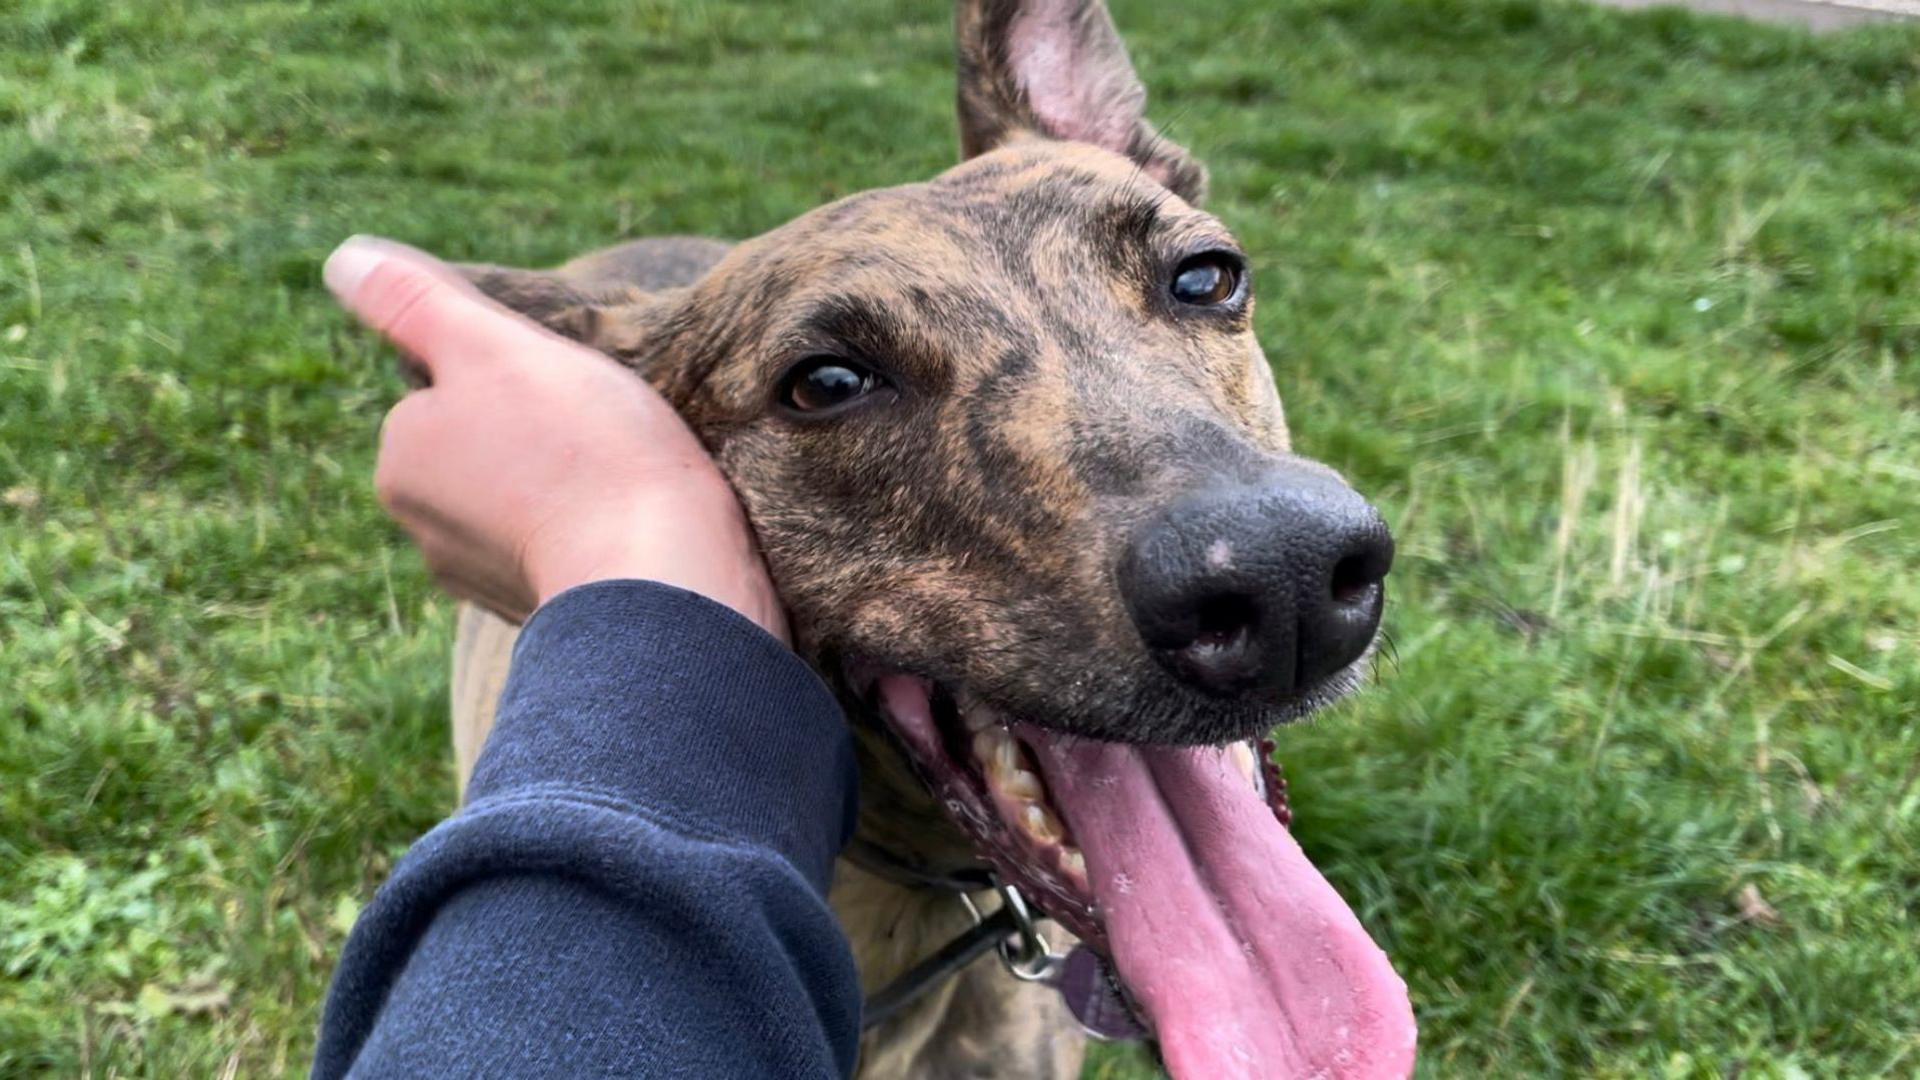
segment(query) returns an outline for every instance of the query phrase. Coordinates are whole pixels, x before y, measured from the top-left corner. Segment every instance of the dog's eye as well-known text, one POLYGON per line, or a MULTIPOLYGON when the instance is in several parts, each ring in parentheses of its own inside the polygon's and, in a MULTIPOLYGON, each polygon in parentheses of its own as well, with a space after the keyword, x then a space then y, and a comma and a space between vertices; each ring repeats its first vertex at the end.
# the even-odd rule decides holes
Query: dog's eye
POLYGON ((1238 293, 1243 268, 1238 257, 1226 252, 1208 252, 1188 257, 1177 266, 1170 287, 1171 295, 1181 303, 1196 306, 1215 306, 1225 303, 1238 293))
POLYGON ((847 404, 870 393, 885 383, 878 375, 858 363, 833 356, 819 356, 802 361, 789 371, 781 384, 780 399, 786 406, 800 412, 817 413, 847 404))

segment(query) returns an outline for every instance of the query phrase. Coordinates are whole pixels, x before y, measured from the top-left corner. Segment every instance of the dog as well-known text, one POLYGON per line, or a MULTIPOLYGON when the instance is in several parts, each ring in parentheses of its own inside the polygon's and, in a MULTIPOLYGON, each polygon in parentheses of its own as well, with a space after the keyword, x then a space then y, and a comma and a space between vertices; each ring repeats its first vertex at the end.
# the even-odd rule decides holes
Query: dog
MULTIPOLYGON (((791 619, 796 649, 836 691, 855 733, 861 767, 860 829, 830 896, 872 995, 974 924, 953 891, 977 889, 976 911, 994 910, 995 883, 1038 905, 1051 950, 1082 941, 1176 1076, 1402 1076, 1412 1067, 1414 1027, 1403 984, 1277 820, 1280 790, 1249 741, 1354 689, 1374 648, 1394 546, 1380 515, 1332 470, 1294 454, 1272 372, 1255 338, 1249 261, 1223 223, 1202 211, 1207 171, 1145 119, 1145 92, 1101 0, 962 0, 955 15, 961 164, 929 181, 853 195, 739 245, 686 237, 636 241, 544 271, 473 265, 463 270, 488 296, 628 365, 679 409, 739 493, 791 619)), ((869 1077, 1070 1077, 1080 1072, 1086 1037, 1056 987, 977 962, 933 985, 865 1033, 861 1069, 869 1077)), ((454 735, 463 783, 491 724, 515 629, 477 609, 461 611, 454 667, 454 735)))

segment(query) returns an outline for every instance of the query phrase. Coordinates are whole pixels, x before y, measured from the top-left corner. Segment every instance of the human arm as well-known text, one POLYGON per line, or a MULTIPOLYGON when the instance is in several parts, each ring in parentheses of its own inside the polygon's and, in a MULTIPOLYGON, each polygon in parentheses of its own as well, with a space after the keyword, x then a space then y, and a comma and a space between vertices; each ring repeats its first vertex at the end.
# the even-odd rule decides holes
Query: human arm
POLYGON ((328 262, 327 283, 348 307, 410 355, 430 385, 405 396, 384 425, 376 489, 446 587, 517 622, 527 617, 494 731, 476 767, 468 806, 417 844, 363 914, 347 943, 324 1017, 315 1076, 613 1072, 638 1075, 816 1075, 851 1071, 860 1002, 850 956, 823 898, 832 858, 851 829, 854 784, 850 739, 831 695, 783 643, 783 615, 732 491, 670 407, 630 373, 489 303, 431 258, 385 242, 353 241, 328 262))
POLYGON ((819 679, 771 637, 721 606, 667 585, 613 580, 570 590, 541 609, 522 632, 495 730, 477 765, 469 805, 414 846, 355 926, 330 994, 314 1076, 521 1075, 821 1076, 850 1074, 858 1035, 859 990, 847 945, 823 899, 834 855, 852 829, 854 766, 844 720, 819 679))

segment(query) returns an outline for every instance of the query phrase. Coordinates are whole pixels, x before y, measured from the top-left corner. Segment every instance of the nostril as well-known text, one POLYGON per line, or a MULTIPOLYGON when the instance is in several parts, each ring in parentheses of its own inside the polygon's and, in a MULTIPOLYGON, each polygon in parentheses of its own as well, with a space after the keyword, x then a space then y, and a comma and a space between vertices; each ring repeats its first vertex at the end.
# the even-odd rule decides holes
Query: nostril
POLYGON ((1333 569, 1330 584, 1331 599, 1337 605, 1345 607, 1364 602, 1369 596, 1371 588, 1379 582, 1379 576, 1372 571, 1375 560, 1366 555, 1349 555, 1338 562, 1333 569))
POLYGON ((1244 595, 1227 594, 1203 598, 1196 607, 1196 633, 1192 645, 1213 649, 1230 647, 1249 638, 1257 622, 1257 609, 1252 599, 1244 595))
POLYGON ((1162 662, 1170 666, 1181 680, 1206 693, 1223 696, 1235 695, 1260 684, 1264 678, 1261 633, 1262 612, 1258 595, 1225 591, 1207 593, 1177 602, 1182 630, 1155 652, 1162 662))

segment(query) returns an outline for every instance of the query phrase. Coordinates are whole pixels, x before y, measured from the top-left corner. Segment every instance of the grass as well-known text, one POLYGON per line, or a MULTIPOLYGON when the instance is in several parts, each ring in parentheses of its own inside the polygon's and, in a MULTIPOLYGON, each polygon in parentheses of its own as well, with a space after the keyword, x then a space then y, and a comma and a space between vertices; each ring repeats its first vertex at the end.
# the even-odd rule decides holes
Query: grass
MULTIPOLYGON (((1215 206, 1257 256, 1261 328, 1303 447, 1347 471, 1385 507, 1403 543, 1379 688, 1314 726, 1283 733, 1304 842, 1398 960, 1424 1021, 1424 1076, 1912 1076, 1920 1066, 1920 302, 1920 31, 1901 26, 1828 38, 1669 13, 1625 14, 1532 0, 1245 0, 1202 6, 1118 4, 1161 119, 1214 165, 1215 206)), ((847 0, 827 5, 471 0, 212 3, 22 0, 0 15, 0 686, 0 1075, 254 1075, 304 1070, 327 974, 360 903, 453 798, 444 714, 450 611, 371 500, 368 479, 377 421, 397 390, 387 357, 344 323, 317 285, 317 263, 348 232, 386 232, 452 256, 541 264, 623 237, 676 231, 752 235, 839 194, 933 174, 951 157, 949 41, 942 4, 847 0)), ((1096 1057, 1093 1076, 1145 1075, 1123 1051, 1096 1057)))

